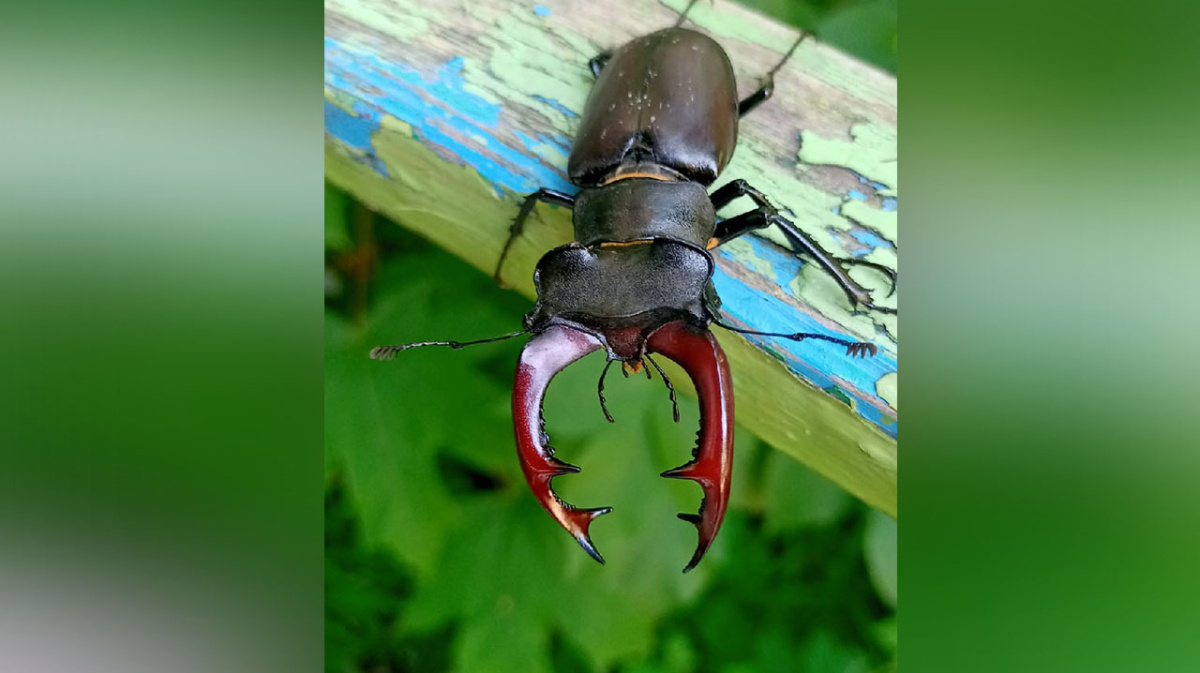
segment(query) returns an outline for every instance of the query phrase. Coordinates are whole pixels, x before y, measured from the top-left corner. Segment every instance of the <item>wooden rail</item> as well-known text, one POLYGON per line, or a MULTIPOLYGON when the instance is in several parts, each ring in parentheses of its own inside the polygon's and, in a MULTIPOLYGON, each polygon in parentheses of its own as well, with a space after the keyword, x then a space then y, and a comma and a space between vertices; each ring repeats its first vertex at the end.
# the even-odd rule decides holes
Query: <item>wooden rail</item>
MULTIPOLYGON (((326 0, 325 41, 326 177, 367 204, 491 274, 521 196, 543 186, 574 192, 564 174, 572 136, 592 81, 587 59, 636 35, 673 24, 686 1, 480 0, 453 2, 422 0, 326 0)), ((738 422, 882 511, 896 515, 897 317, 855 312, 830 277, 788 251, 780 235, 769 232, 729 243, 720 250, 715 281, 727 319, 743 327, 775 332, 819 332, 878 344, 880 355, 864 360, 846 358, 843 348, 821 342, 800 343, 717 332, 734 372, 738 422)), ((833 253, 896 267, 897 197, 895 78, 809 39, 803 42, 776 76, 776 96, 742 120, 736 156, 717 184, 742 177, 771 197, 796 222, 833 253)), ((697 2, 685 25, 712 34, 730 53, 742 95, 748 94, 794 43, 798 33, 734 4, 697 2)), ((570 240, 570 213, 563 209, 543 205, 506 263, 505 283, 531 297, 533 266, 544 251, 570 240)), ((886 282, 875 272, 863 268, 853 274, 879 297, 886 295, 886 282)), ((736 214, 752 205, 735 203, 722 214, 736 214)))

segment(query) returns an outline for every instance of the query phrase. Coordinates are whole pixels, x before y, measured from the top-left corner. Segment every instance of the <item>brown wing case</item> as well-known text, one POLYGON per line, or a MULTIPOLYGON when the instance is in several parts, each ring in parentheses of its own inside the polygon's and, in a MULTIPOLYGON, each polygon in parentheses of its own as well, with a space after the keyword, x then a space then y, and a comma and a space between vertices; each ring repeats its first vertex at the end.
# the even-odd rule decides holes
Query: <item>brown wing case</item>
POLYGON ((736 85, 731 65, 722 48, 708 36, 687 29, 672 28, 637 39, 620 48, 604 67, 590 95, 569 161, 569 176, 573 183, 585 186, 598 184, 608 173, 624 163, 653 163, 666 166, 690 179, 709 186, 731 158, 736 144, 738 109, 736 85))

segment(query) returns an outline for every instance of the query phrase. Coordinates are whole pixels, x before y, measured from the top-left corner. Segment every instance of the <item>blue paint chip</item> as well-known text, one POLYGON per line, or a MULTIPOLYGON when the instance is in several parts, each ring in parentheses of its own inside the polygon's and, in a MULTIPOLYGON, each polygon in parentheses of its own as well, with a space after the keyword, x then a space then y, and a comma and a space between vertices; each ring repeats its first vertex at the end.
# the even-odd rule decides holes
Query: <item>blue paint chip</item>
POLYGON ((882 201, 881 211, 886 212, 893 212, 897 211, 898 201, 896 197, 884 197, 882 201))
POLYGON ((849 190, 848 194, 847 194, 849 198, 860 201, 867 201, 867 195, 857 190, 849 190))
MULTIPOLYGON (((864 359, 846 357, 845 347, 818 340, 795 342, 783 339, 746 335, 751 341, 784 355, 784 361, 792 372, 821 389, 836 388, 852 399, 857 414, 878 427, 889 436, 896 437, 898 430, 894 417, 884 410, 887 404, 875 397, 875 383, 886 374, 897 370, 896 359, 883 353, 864 359)), ((854 336, 831 330, 813 317, 796 311, 794 307, 775 297, 765 294, 724 272, 718 267, 714 275, 714 285, 723 302, 723 313, 740 327, 762 331, 786 333, 807 332, 855 341, 854 336)), ((787 287, 804 264, 795 256, 754 237, 748 237, 757 256, 769 262, 775 273, 774 281, 787 287)), ((718 249, 718 253, 728 258, 733 258, 729 252, 718 249)))
POLYGON ((888 185, 881 183, 872 181, 866 177, 858 173, 854 173, 860 183, 868 185, 876 191, 883 191, 889 189, 888 185))
POLYGON ((545 17, 550 16, 551 13, 549 8, 543 5, 536 5, 534 8, 534 12, 539 16, 545 17))
POLYGON ((781 254, 778 248, 767 241, 756 236, 747 237, 756 257, 769 260, 774 276, 773 280, 778 285, 785 287, 789 286, 792 280, 798 276, 805 262, 796 254, 781 254))
POLYGON ((557 111, 558 111, 571 118, 578 118, 579 115, 574 111, 552 98, 545 97, 540 95, 534 95, 533 98, 548 105, 557 111))
POLYGON ((495 134, 502 113, 501 106, 468 91, 462 74, 466 61, 461 57, 451 58, 429 77, 405 65, 384 61, 372 54, 352 51, 333 38, 325 38, 325 82, 330 87, 350 94, 377 117, 388 114, 413 126, 414 135, 426 143, 436 145, 473 168, 491 184, 497 195, 503 198, 506 192, 524 194, 546 187, 572 193, 576 190, 561 172, 528 155, 525 148, 510 146, 495 134))
POLYGON ((348 146, 365 151, 371 151, 371 134, 378 128, 378 124, 355 115, 325 100, 324 109, 325 130, 340 140, 348 146))
POLYGON ((378 173, 386 177, 390 177, 385 165, 374 153, 371 136, 379 127, 379 116, 368 111, 360 111, 360 105, 355 104, 353 114, 325 100, 324 116, 326 130, 349 147, 365 152, 366 162, 378 173))
POLYGON ((849 232, 853 238, 860 243, 873 249, 881 247, 890 248, 894 247, 889 241, 868 230, 856 228, 849 232))

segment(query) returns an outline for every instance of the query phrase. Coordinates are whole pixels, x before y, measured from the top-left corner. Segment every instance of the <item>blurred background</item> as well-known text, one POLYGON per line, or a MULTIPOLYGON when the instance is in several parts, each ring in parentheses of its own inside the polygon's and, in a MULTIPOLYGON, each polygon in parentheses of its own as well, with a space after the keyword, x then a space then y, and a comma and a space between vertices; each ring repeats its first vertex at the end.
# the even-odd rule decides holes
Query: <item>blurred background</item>
MULTIPOLYGON (((582 475, 557 479, 554 487, 567 501, 580 506, 613 505, 615 514, 596 520, 592 538, 609 563, 599 567, 552 521, 528 492, 513 450, 509 403, 513 367, 523 339, 454 351, 432 348, 406 352, 394 363, 370 362, 365 355, 375 345, 433 339, 474 339, 511 332, 533 303, 495 286, 489 277, 326 186, 325 665, 329 673, 402 671, 640 673, 791 671, 866 673, 894 670, 897 641, 896 521, 871 509, 789 457, 739 430, 732 504, 717 542, 697 569, 685 576, 680 572, 695 546, 695 531, 673 515, 698 507, 699 488, 656 475, 687 460, 698 422, 694 399, 681 400, 682 422, 675 426, 661 382, 610 376, 605 389, 616 424, 606 423, 594 395, 603 355, 595 353, 556 378, 546 403, 547 429, 562 458, 583 467, 582 475)), ((894 73, 896 66, 896 2, 886 0, 762 0, 744 3, 783 22, 816 31, 823 41, 894 73)))

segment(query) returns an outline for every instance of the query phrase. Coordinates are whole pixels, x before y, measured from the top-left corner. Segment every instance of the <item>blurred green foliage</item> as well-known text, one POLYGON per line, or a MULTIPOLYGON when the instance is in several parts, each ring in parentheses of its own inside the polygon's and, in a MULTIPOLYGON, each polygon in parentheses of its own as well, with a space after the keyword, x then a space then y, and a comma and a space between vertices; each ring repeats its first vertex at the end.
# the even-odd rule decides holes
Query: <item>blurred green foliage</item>
POLYGON ((740 0, 741 3, 779 21, 812 31, 820 41, 892 73, 897 72, 897 0, 740 0))
POLYGON ((547 430, 563 458, 583 467, 582 474, 556 479, 555 487, 567 501, 582 506, 613 505, 614 512, 593 524, 593 537, 609 564, 597 565, 540 508, 524 484, 514 450, 509 405, 512 375, 522 339, 458 350, 430 348, 407 351, 390 363, 368 360, 373 345, 432 339, 474 339, 512 332, 532 303, 493 285, 489 277, 326 188, 326 667, 331 673, 382 671, 569 673, 657 673, 779 671, 891 671, 896 649, 895 521, 868 509, 829 482, 742 432, 737 439, 734 494, 720 537, 699 568, 685 576, 680 572, 695 546, 695 531, 673 514, 697 509, 700 491, 694 484, 662 479, 656 475, 687 460, 699 420, 694 400, 681 399, 682 421, 675 425, 661 381, 609 376, 605 388, 616 423, 607 424, 597 404, 596 383, 604 359, 596 353, 556 377, 546 403, 547 430))

